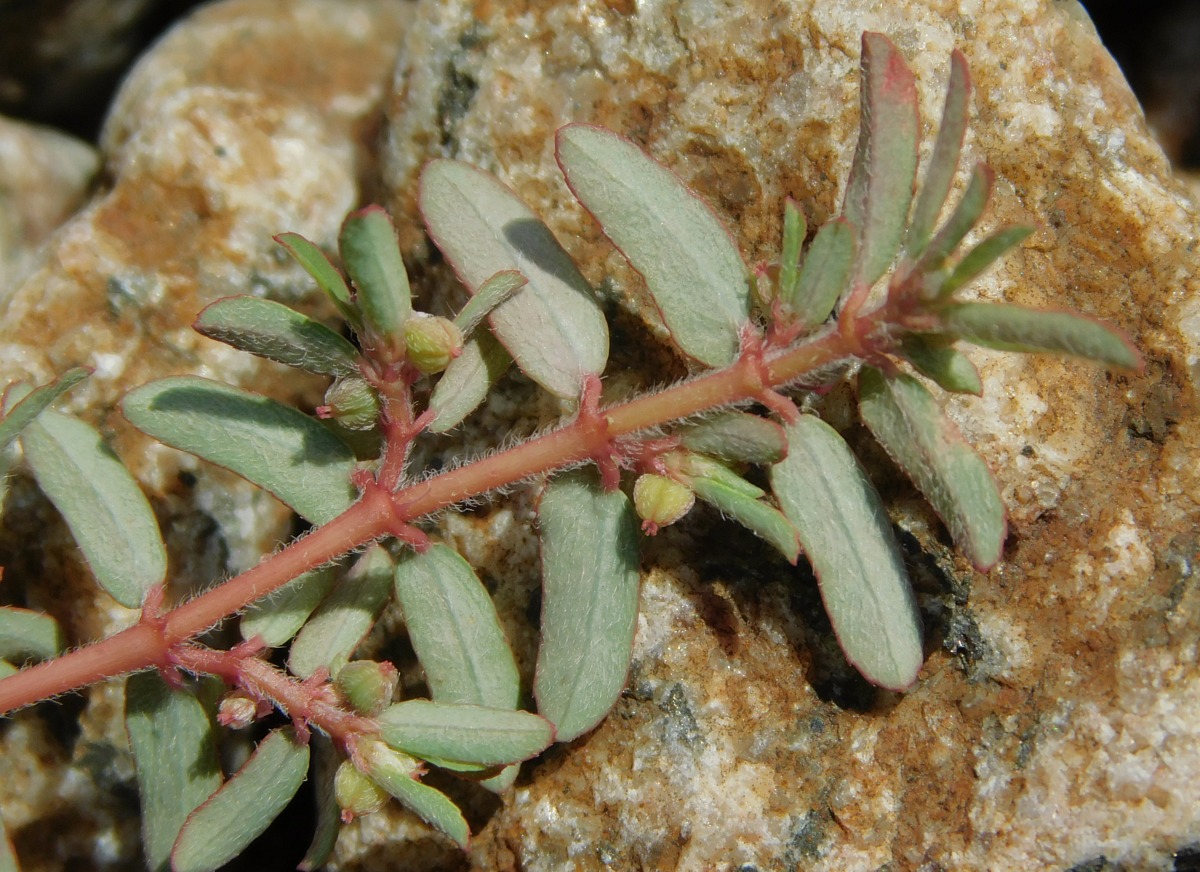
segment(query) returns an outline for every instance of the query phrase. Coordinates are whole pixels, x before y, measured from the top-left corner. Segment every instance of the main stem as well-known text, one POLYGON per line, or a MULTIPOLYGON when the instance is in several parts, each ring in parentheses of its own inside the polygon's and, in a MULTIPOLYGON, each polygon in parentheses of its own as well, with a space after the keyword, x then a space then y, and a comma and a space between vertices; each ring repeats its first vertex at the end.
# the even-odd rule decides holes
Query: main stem
MULTIPOLYGON (((852 356, 855 350, 845 330, 823 333, 799 345, 755 357, 745 353, 729 367, 607 409, 596 415, 582 415, 557 429, 512 448, 392 492, 376 484, 367 485, 359 501, 340 516, 263 560, 259 565, 162 615, 145 614, 139 623, 104 640, 21 671, 0 681, 0 715, 100 680, 143 669, 172 667, 172 649, 304 573, 383 536, 402 533, 409 522, 499 487, 601 455, 615 440, 714 408, 762 397, 764 392, 852 356)), ((865 336, 887 320, 887 305, 856 320, 852 335, 865 336)))

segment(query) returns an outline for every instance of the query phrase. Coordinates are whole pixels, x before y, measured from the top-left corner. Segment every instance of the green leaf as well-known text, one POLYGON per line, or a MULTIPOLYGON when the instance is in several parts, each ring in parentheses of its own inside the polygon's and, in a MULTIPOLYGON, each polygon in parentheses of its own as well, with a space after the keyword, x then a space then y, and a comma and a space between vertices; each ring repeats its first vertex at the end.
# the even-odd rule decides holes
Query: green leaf
POLYGON ((407 275, 399 250, 395 229, 386 211, 381 206, 369 206, 348 216, 339 235, 339 247, 343 262, 357 292, 357 303, 369 332, 398 352, 403 348, 403 327, 412 311, 411 292, 407 275))
POLYGON ((684 458, 679 471, 689 478, 703 478, 709 480, 750 500, 756 500, 764 496, 766 492, 739 475, 725 463, 703 455, 689 454, 684 458))
POLYGON ((297 740, 291 728, 273 730, 258 746, 253 754, 235 775, 187 818, 171 853, 173 872, 211 872, 234 858, 267 828, 291 800, 307 776, 310 748, 297 740))
POLYGON ((135 763, 142 811, 143 844, 148 866, 154 872, 164 872, 168 867, 172 847, 189 815, 221 787, 222 779, 211 721, 200 702, 190 692, 169 687, 155 671, 130 676, 126 683, 125 722, 135 763))
POLYGON ((799 532, 803 548, 816 574, 825 608, 846 658, 871 682, 889 689, 904 690, 915 681, 923 660, 921 622, 913 593, 885 510, 872 484, 844 441, 834 429, 813 415, 805 415, 787 427, 789 458, 771 468, 771 484, 783 511, 799 532))
POLYGON ((0 423, 0 452, 5 450, 22 430, 44 410, 73 387, 89 376, 93 370, 85 367, 77 367, 69 370, 50 383, 29 391, 27 387, 14 385, 10 389, 11 397, 6 395, 4 404, 5 414, 0 423))
POLYGON ((823 226, 816 235, 805 258, 794 293, 784 300, 805 326, 815 328, 827 319, 846 288, 855 256, 855 230, 845 219, 838 219, 823 226))
POLYGON ((919 119, 915 81, 913 75, 893 43, 881 34, 864 33, 862 38, 861 109, 860 134, 847 185, 843 214, 859 231, 859 252, 854 278, 856 283, 873 285, 892 263, 903 239, 916 174, 919 119))
POLYGON ((296 233, 283 233, 274 238, 316 282, 318 286, 334 303, 342 316, 358 334, 362 334, 361 314, 354 304, 350 291, 342 275, 320 248, 296 233))
POLYGON ((0 680, 18 672, 18 668, 8 661, 0 658, 0 680))
MULTIPOLYGON (((947 258, 954 252, 965 237, 977 224, 989 202, 994 178, 992 171, 981 162, 973 168, 964 194, 952 213, 923 251, 915 269, 922 272, 931 272, 941 268, 947 258)), ((950 293, 938 290, 942 295, 950 293)))
POLYGON ((909 476, 930 502, 949 530, 955 542, 981 571, 989 570, 1000 558, 1006 531, 1005 509, 993 478, 985 463, 963 439, 957 428, 944 414, 931 394, 917 379, 906 375, 887 378, 873 368, 864 368, 858 377, 861 417, 889 455, 909 476))
POLYGON ((15 660, 28 656, 40 659, 48 659, 57 655, 63 649, 64 641, 57 621, 48 614, 10 606, 2 606, 0 610, 0 658, 15 660))
POLYGON ((25 456, 39 486, 63 516, 99 584, 120 603, 129 607, 140 607, 148 589, 162 581, 166 572, 166 554, 155 516, 136 481, 94 428, 78 419, 47 409, 20 434, 25 456))
POLYGON ((573 194, 594 217, 608 237, 643 277, 675 342, 684 353, 713 368, 733 363, 740 350, 740 331, 750 318, 750 286, 747 268, 730 233, 705 202, 683 184, 672 172, 655 161, 633 142, 609 130, 589 125, 571 124, 559 129, 556 138, 558 160, 573 194))
POLYGON ((1032 233, 1032 228, 1025 226, 1014 226, 1001 229, 987 237, 966 254, 941 283, 938 294, 943 299, 949 298, 955 291, 964 286, 983 272, 995 261, 1021 242, 1032 233))
POLYGON ((378 718, 381 737, 390 747, 420 758, 432 758, 487 765, 507 764, 527 759, 541 752, 554 741, 554 729, 546 719, 528 712, 474 705, 437 703, 424 700, 409 700, 389 707, 378 718))
POLYGON ((775 508, 713 479, 699 477, 691 479, 691 485, 698 497, 718 509, 724 515, 738 522, 772 545, 794 564, 799 556, 799 542, 796 531, 787 518, 775 508))
POLYGON ((288 662, 289 669, 296 675, 306 679, 324 666, 333 678, 349 660, 354 651, 370 631, 387 601, 391 592, 393 568, 391 558, 382 546, 372 545, 358 560, 347 576, 321 604, 293 641, 288 662))
POLYGON ((977 369, 967 356, 950 346, 945 340, 925 335, 908 335, 901 340, 902 355, 923 375, 950 392, 971 394, 977 396, 982 395, 983 385, 977 369))
POLYGON ((321 734, 314 734, 309 741, 313 747, 314 765, 314 785, 316 821, 310 845, 297 868, 302 872, 313 872, 325 866, 334 851, 341 826, 341 812, 336 799, 334 778, 339 758, 330 740, 321 734))
POLYGON ((359 376, 357 350, 350 342, 321 323, 277 302, 249 296, 235 296, 216 301, 203 310, 193 326, 198 332, 239 349, 286 365, 333 376, 359 376))
POLYGON ((579 397, 584 376, 603 372, 608 354, 608 327, 588 284, 549 230, 514 193, 489 174, 461 162, 435 159, 425 166, 420 181, 420 208, 430 235, 454 269, 461 282, 474 295, 498 272, 517 269, 529 283, 516 295, 492 311, 488 318, 494 333, 524 373, 552 394, 571 399, 579 397))
POLYGON ((615 704, 628 674, 637 619, 639 583, 639 521, 628 498, 620 490, 605 491, 592 470, 576 470, 553 478, 543 494, 539 510, 542 550, 543 584, 541 635, 534 688, 540 712, 556 725, 558 741, 569 741, 592 729, 615 704))
POLYGON ((366 768, 365 773, 402 804, 436 829, 448 837, 464 850, 469 847, 470 839, 469 828, 458 807, 447 797, 439 791, 424 785, 412 777, 411 771, 396 762, 397 753, 380 742, 369 742, 358 745, 366 768))
POLYGON ((240 618, 240 633, 245 641, 259 636, 267 646, 273 648, 282 646, 296 635, 335 584, 336 567, 328 566, 302 574, 285 585, 272 595, 251 605, 240 618))
POLYGON ((807 225, 803 214, 794 200, 789 197, 785 200, 785 205, 779 278, 779 296, 783 299, 789 299, 794 296, 799 276, 799 265, 802 247, 807 231, 807 225))
POLYGON ((529 282, 519 271, 510 269, 499 271, 484 282, 455 318, 454 322, 464 336, 470 335, 484 318, 500 305, 509 299, 529 282))
POLYGON ((278 401, 205 379, 193 377, 176 377, 157 380, 129 393, 121 404, 125 415, 135 427, 162 442, 229 469, 267 490, 313 524, 325 524, 349 507, 357 496, 350 479, 356 465, 352 451, 319 422, 278 401))
POLYGON ((938 310, 941 329, 965 341, 987 347, 1010 351, 1059 353, 1083 358, 1127 370, 1140 370, 1143 364, 1141 355, 1118 330, 1094 319, 1075 313, 1032 309, 1008 304, 962 303, 945 306, 938 310))
POLYGON ((918 259, 929 241, 938 217, 951 189, 958 165, 968 122, 970 91, 970 78, 965 57, 957 48, 950 58, 950 73, 942 116, 934 148, 908 230, 907 251, 910 258, 918 259))
POLYGON ((503 346, 487 330, 480 330, 464 343, 461 354, 451 362, 438 381, 432 393, 429 406, 436 414, 428 429, 435 433, 444 433, 454 428, 481 403, 511 363, 511 359, 503 346))
POLYGON ((728 461, 761 464, 778 462, 786 455, 787 445, 783 429, 776 423, 756 415, 735 411, 726 411, 689 426, 680 433, 681 443, 685 448, 728 461))

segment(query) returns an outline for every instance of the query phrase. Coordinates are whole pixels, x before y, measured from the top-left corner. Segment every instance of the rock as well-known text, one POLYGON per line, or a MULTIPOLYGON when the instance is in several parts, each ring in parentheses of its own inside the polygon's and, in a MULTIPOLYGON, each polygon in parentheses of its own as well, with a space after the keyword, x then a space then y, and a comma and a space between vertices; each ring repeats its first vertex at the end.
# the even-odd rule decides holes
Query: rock
MULTIPOLYGON (((989 575, 978 575, 944 543, 936 519, 884 462, 872 467, 888 490, 910 554, 929 637, 928 660, 918 686, 901 697, 872 690, 841 663, 808 578, 711 519, 673 527, 647 554, 633 676, 615 711, 595 732, 536 761, 475 841, 471 868, 878 869, 1066 869, 1101 859, 1127 868, 1170 869, 1172 854, 1200 840, 1200 721, 1196 716, 1200 599, 1194 568, 1200 487, 1195 406, 1200 363, 1200 306, 1196 208, 1148 133, 1135 100, 1077 4, 954 4, 921 0, 885 7, 857 0, 842 4, 552 2, 536 4, 426 3, 406 38, 389 112, 385 177, 414 259, 425 251, 415 207, 415 174, 430 156, 453 156, 491 169, 543 216, 592 281, 621 303, 628 332, 643 346, 662 332, 638 279, 569 195, 553 162, 552 132, 568 120, 602 123, 634 138, 702 193, 732 228, 750 262, 775 257, 784 195, 798 199, 812 226, 837 213, 857 133, 859 36, 864 28, 889 34, 917 72, 928 155, 952 48, 964 50, 975 80, 967 158, 989 162, 999 179, 989 224, 1031 223, 1036 234, 975 285, 981 298, 1082 310, 1125 327, 1149 359, 1145 376, 1110 375, 1079 362, 979 352, 986 396, 949 403, 951 414, 993 467, 1012 512, 1006 559, 989 575)), ((376 856, 346 839, 337 869, 372 869, 376 856)), ((491 576, 527 590, 536 568, 517 562, 491 576)))

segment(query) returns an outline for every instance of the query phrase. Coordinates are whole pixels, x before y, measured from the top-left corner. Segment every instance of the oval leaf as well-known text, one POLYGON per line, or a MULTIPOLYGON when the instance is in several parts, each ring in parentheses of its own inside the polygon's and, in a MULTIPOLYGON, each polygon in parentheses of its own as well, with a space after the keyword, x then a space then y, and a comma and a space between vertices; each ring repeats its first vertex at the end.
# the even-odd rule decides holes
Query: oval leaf
POLYGON ((799 277, 799 267, 802 247, 807 231, 807 223, 799 207, 792 198, 788 197, 785 202, 783 229, 779 273, 779 296, 786 300, 794 295, 799 277))
POLYGON ((126 682, 125 722, 135 763, 142 811, 143 844, 147 865, 154 872, 167 870, 172 848, 188 816, 222 786, 222 779, 211 721, 198 699, 186 690, 170 688, 156 672, 145 672, 130 677, 126 682))
POLYGON ((428 430, 435 433, 444 433, 461 423, 486 397, 490 390, 511 363, 511 359, 503 346, 487 330, 480 330, 465 342, 459 356, 452 361, 439 379, 431 395, 429 406, 436 414, 428 430))
POLYGON ((277 302, 249 296, 236 296, 218 300, 204 309, 193 326, 199 333, 242 350, 286 365, 333 376, 359 376, 357 350, 350 342, 321 323, 277 302))
POLYGON ((321 524, 333 519, 351 505, 357 494, 349 479, 356 465, 352 451, 317 421, 282 403, 226 385, 195 377, 175 377, 152 382, 129 393, 121 404, 125 415, 135 427, 163 442, 231 470, 268 491, 312 523, 321 524))
POLYGON ((15 385, 10 388, 10 395, 5 398, 5 413, 0 425, 0 452, 7 448, 21 431, 45 409, 69 390, 90 375, 93 370, 83 367, 77 367, 67 371, 50 383, 36 388, 31 391, 24 385, 15 385))
POLYGON ((460 810, 445 794, 421 783, 393 759, 395 752, 381 743, 362 743, 359 747, 366 769, 366 774, 375 781, 388 793, 434 828, 448 837, 464 850, 469 847, 470 839, 469 828, 460 810))
POLYGON ((729 461, 761 464, 778 462, 786 455, 787 445, 783 430, 777 423, 755 415, 734 411, 727 411, 688 427, 680 434, 682 446, 691 450, 729 461))
POLYGON ((534 688, 540 712, 556 725, 558 741, 568 741, 590 730, 604 717, 617 700, 628 673, 637 618, 639 583, 639 521, 628 498, 620 490, 605 491, 591 470, 578 470, 553 478, 542 497, 539 510, 543 574, 541 637, 534 688))
POLYGON ((585 375, 602 373, 608 356, 608 327, 588 284, 550 231, 511 190, 483 171, 457 161, 435 160, 426 165, 420 177, 420 208, 431 237, 453 267, 459 279, 473 295, 498 272, 515 269, 529 280, 526 287, 491 312, 488 319, 496 336, 525 374, 554 395, 572 399, 579 397, 585 375))
POLYGON ((381 738, 392 748, 420 758, 430 757, 453 761, 490 765, 513 763, 535 756, 554 742, 554 729, 547 720, 529 712, 462 704, 444 704, 421 700, 409 700, 389 707, 378 718, 381 738))
POLYGON ((862 418, 884 449, 915 483, 947 526, 956 544, 965 551, 977 568, 984 571, 999 561, 1006 532, 1005 510, 994 480, 985 463, 963 439, 957 428, 944 414, 933 397, 916 378, 906 375, 887 378, 873 368, 864 368, 859 376, 859 399, 862 418))
POLYGON ((57 621, 48 614, 10 606, 0 607, 0 658, 15 660, 28 656, 40 659, 46 659, 56 656, 64 645, 62 634, 57 621))
POLYGON ((464 336, 471 334, 483 319, 497 307, 509 299, 528 283, 527 279, 516 270, 502 270, 488 279, 470 299, 453 321, 464 336))
POLYGON ((235 775, 187 818, 171 853, 173 872, 211 872, 235 857, 266 829, 291 800, 308 774, 309 747, 297 741, 291 728, 273 730, 258 746, 253 754, 235 775))
POLYGON ((945 390, 958 393, 966 393, 978 396, 982 394, 983 386, 979 372, 969 358, 949 345, 947 340, 921 335, 911 335, 903 338, 901 346, 904 358, 910 362, 918 372, 933 381, 945 390))
POLYGON ((339 235, 339 247, 343 262, 357 290, 356 301, 369 331, 386 342, 397 352, 403 348, 403 328, 412 310, 410 285, 400 252, 394 227, 386 211, 381 206, 369 206, 348 216, 339 235))
POLYGON ((913 593, 883 505, 861 466, 838 433, 815 416, 805 415, 787 427, 789 458, 771 468, 771 485, 786 516, 795 526, 819 584, 822 598, 839 643, 849 662, 872 683, 894 690, 904 690, 915 681, 923 660, 921 622, 913 593))
POLYGON ((362 326, 360 314, 354 303, 349 289, 341 273, 318 246, 296 233, 283 233, 274 238, 316 282, 318 286, 334 303, 342 316, 356 332, 361 334, 362 326))
POLYGON ((126 468, 91 426, 75 418, 46 409, 20 434, 25 455, 39 486, 63 516, 100 585, 121 604, 139 608, 148 590, 163 580, 166 570, 166 554, 156 519, 142 491, 126 468))
POLYGON ((605 234, 643 277, 675 342, 686 354, 711 367, 724 366, 734 362, 740 350, 740 331, 749 319, 750 296, 748 272, 730 232, 705 203, 670 172, 631 141, 611 131, 590 125, 572 124, 558 130, 556 138, 558 162, 575 197, 595 217, 605 234))
POLYGON ((846 289, 854 261, 856 244, 854 227, 844 219, 839 219, 825 225, 819 230, 806 255, 793 293, 784 300, 805 327, 814 328, 825 322, 846 289))
POLYGON ((705 478, 693 478, 691 484, 697 496, 715 507, 724 515, 738 522, 771 544, 791 562, 795 563, 798 558, 800 546, 796 531, 788 519, 775 508, 713 479, 705 478))
POLYGON ((241 617, 239 629, 243 639, 248 640, 258 636, 270 648, 280 647, 295 636, 332 588, 335 582, 336 568, 331 566, 302 574, 285 585, 272 595, 251 605, 241 617))

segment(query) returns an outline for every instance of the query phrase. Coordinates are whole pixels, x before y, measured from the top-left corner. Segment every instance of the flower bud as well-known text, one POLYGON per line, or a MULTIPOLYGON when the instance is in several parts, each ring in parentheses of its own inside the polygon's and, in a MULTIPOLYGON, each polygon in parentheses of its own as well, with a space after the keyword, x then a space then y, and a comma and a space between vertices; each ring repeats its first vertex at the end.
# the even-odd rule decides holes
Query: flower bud
POLYGON ((379 662, 367 660, 351 661, 339 671, 334 683, 337 689, 351 706, 359 713, 369 716, 375 716, 391 703, 398 684, 398 673, 395 667, 388 661, 379 662))
POLYGON ((429 374, 440 372, 461 352, 463 340, 461 332, 453 322, 443 317, 414 312, 405 323, 404 332, 408 361, 422 373, 429 374))
POLYGON ((348 823, 356 817, 372 813, 379 810, 388 799, 388 794, 370 778, 364 774, 349 760, 344 760, 336 771, 334 781, 335 799, 341 811, 341 818, 344 823, 348 823))
POLYGON ((217 718, 218 724, 233 729, 243 729, 253 724, 257 719, 259 707, 258 703, 245 694, 235 691, 224 696, 219 703, 217 718))
POLYGON ((364 379, 353 377, 337 379, 325 394, 325 405, 319 412, 320 416, 332 418, 345 427, 352 430, 368 430, 375 426, 381 412, 381 404, 377 393, 364 379))
POLYGON ((638 514, 643 520, 642 528, 648 535, 653 535, 662 527, 672 524, 684 516, 692 507, 695 501, 694 492, 687 486, 671 478, 655 474, 643 474, 636 480, 633 493, 634 505, 638 514))

